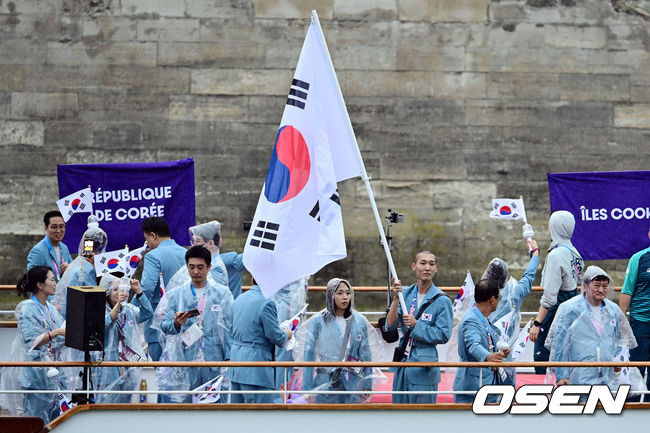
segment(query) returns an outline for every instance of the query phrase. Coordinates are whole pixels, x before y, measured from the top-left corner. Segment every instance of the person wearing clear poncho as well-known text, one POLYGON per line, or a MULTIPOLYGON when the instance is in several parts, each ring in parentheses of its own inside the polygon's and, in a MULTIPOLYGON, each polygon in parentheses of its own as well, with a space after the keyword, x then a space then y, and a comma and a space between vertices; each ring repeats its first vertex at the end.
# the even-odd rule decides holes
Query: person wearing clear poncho
MULTIPOLYGON (((134 295, 130 303, 126 302, 128 296, 127 292, 120 290, 120 279, 110 274, 106 274, 102 278, 100 285, 106 292, 104 348, 104 361, 125 361, 134 362, 147 360, 142 345, 142 333, 137 325, 153 317, 153 311, 148 299, 143 293, 139 281, 131 279, 128 284, 134 295)), ((141 368, 136 367, 101 367, 96 370, 97 378, 96 382, 98 390, 135 390, 139 384, 141 368)), ((131 394, 109 394, 97 393, 97 403, 129 403, 133 399, 131 394)))
POLYGON ((66 317, 66 299, 67 287, 72 286, 97 286, 97 280, 94 265, 94 255, 104 253, 107 245, 107 235, 99 226, 97 217, 91 214, 88 218, 88 228, 84 233, 80 242, 78 250, 78 255, 67 268, 57 284, 53 303, 61 313, 64 318, 66 317), (84 245, 86 241, 93 241, 93 252, 84 252, 84 245))
MULTIPOLYGON (((230 358, 233 298, 231 293, 224 285, 216 283, 209 274, 212 254, 203 246, 193 246, 188 249, 185 258, 188 271, 188 279, 181 284, 174 286, 169 285, 154 314, 152 328, 159 328, 163 350, 160 361, 224 361, 230 358)), ((219 367, 163 367, 157 369, 156 373, 160 390, 181 390, 194 389, 220 375, 221 371, 219 367)), ((173 394, 161 396, 161 402, 191 402, 191 395, 173 394)))
MULTIPOLYGON (((589 266, 584 274, 583 293, 563 303, 559 308, 546 340, 546 347, 550 352, 550 361, 568 361, 595 362, 618 361, 622 352, 635 347, 637 344, 626 317, 617 305, 608 299, 609 286, 614 284, 610 276, 602 269, 596 266, 589 266)), ((547 373, 547 381, 558 385, 571 384, 606 385, 613 391, 618 389, 620 381, 619 368, 607 367, 549 367, 547 373)), ((637 369, 631 368, 629 377, 634 380, 637 369)))
POLYGON ((191 240, 191 246, 200 245, 205 247, 211 252, 212 256, 211 268, 210 273, 213 277, 214 281, 227 287, 229 279, 227 270, 223 260, 220 255, 220 248, 222 243, 221 238, 221 224, 217 221, 211 221, 206 223, 200 224, 189 228, 189 232, 191 240))
MULTIPOLYGON (((18 322, 18 334, 12 345, 10 359, 16 361, 67 361, 69 349, 64 345, 65 335, 64 320, 56 308, 47 301, 47 297, 54 294, 56 287, 54 275, 49 267, 39 265, 31 268, 21 279, 17 285, 18 294, 28 299, 19 303, 15 311, 18 322)), ((13 414, 41 417, 46 424, 61 414, 57 390, 69 389, 72 383, 70 375, 63 368, 41 367, 8 367, 2 371, 2 389, 55 390, 50 394, 3 395, 3 404, 13 414)))
MULTIPOLYGON (((372 361, 373 357, 380 358, 383 353, 383 343, 366 318, 353 309, 353 290, 348 281, 336 277, 328 282, 326 296, 326 308, 296 329, 296 342, 293 352, 295 361, 372 361)), ((315 400, 319 403, 351 403, 368 402, 369 396, 363 392, 372 390, 374 372, 370 367, 339 367, 303 367, 303 391, 317 390, 358 391, 353 394, 317 394, 315 400)))

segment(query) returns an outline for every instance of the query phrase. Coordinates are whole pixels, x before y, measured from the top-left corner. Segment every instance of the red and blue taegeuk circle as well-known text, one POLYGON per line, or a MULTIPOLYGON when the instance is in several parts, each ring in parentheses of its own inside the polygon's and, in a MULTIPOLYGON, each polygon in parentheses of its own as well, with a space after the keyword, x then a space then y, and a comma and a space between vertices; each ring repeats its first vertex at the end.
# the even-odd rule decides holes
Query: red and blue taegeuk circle
POLYGON ((75 198, 71 203, 71 208, 72 206, 73 210, 77 210, 78 206, 80 205, 81 201, 79 198, 75 198))
POLYGON ((512 210, 509 206, 505 205, 504 205, 499 208, 499 214, 503 216, 507 216, 511 214, 512 212, 512 210))
POLYGON ((292 199, 302 190, 309 180, 311 165, 309 151, 305 140, 299 130, 290 125, 286 125, 279 130, 265 183, 264 194, 267 200, 273 203, 279 203, 292 199))
POLYGON ((115 258, 111 258, 107 263, 107 267, 112 270, 113 269, 117 268, 119 264, 119 260, 115 258))
POLYGON ((138 267, 140 261, 140 257, 136 255, 135 255, 131 257, 129 261, 129 266, 134 269, 138 267))

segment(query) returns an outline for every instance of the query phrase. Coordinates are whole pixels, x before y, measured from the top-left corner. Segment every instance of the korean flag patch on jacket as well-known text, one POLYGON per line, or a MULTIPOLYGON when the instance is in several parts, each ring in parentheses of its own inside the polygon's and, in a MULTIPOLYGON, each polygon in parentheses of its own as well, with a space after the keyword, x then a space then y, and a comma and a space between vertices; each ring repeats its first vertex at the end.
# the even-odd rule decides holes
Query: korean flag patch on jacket
POLYGON ((430 313, 426 313, 422 315, 422 320, 425 321, 430 322, 432 318, 432 315, 430 313))

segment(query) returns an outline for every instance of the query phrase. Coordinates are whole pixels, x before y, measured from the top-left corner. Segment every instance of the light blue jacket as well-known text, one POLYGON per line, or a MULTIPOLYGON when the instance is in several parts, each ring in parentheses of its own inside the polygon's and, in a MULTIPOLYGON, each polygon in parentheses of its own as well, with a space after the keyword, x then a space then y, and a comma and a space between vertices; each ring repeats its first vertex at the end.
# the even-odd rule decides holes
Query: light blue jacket
MULTIPOLYGON (((417 321, 416 325, 409 336, 415 340, 410 355, 405 362, 435 362, 439 361, 436 345, 446 343, 452 334, 453 316, 451 301, 444 293, 428 306, 417 321)), ((436 367, 414 367, 405 369, 405 377, 410 383, 418 385, 432 385, 440 382, 440 369, 436 367)), ((418 284, 414 284, 408 287, 403 287, 403 295, 408 309, 410 305, 418 284)), ((441 292, 439 288, 432 284, 424 298, 422 304, 441 292)), ((404 323, 400 305, 398 312, 398 321, 390 328, 395 329, 399 323, 404 333, 408 328, 404 323)), ((416 316, 420 305, 413 315, 416 316)), ((401 338, 399 344, 403 344, 401 338)))
MULTIPOLYGON (((120 328, 124 337, 122 344, 127 346, 140 355, 142 361, 147 359, 142 348, 140 331, 138 325, 152 318, 154 312, 147 298, 144 294, 140 297, 134 296, 131 303, 127 303, 121 310, 116 320, 112 320, 110 314, 111 307, 106 303, 105 322, 105 334, 104 345, 106 361, 121 361, 119 354, 120 328)), ((139 376, 135 367, 124 368, 120 367, 105 367, 97 369, 97 385, 100 390, 110 389, 115 390, 134 390, 138 384, 139 376)), ((126 403, 131 401, 131 395, 107 394, 97 394, 97 403, 126 403)))
POLYGON ((522 304, 527 295, 531 292, 533 282, 534 282, 539 264, 539 257, 533 255, 528 265, 517 285, 513 287, 506 285, 500 292, 501 298, 496 310, 490 314, 488 318, 493 324, 499 319, 512 311, 514 306, 519 313, 522 304))
MULTIPOLYGON (((237 298, 233 306, 233 339, 231 351, 231 361, 269 361, 273 360, 274 346, 283 346, 287 340, 287 334, 280 328, 278 323, 276 305, 272 299, 266 299, 258 286, 254 285, 251 289, 237 298)), ((233 382, 273 389, 275 384, 274 367, 257 367, 241 368, 228 368, 228 378, 233 382)))
MULTIPOLYGON (((494 347, 499 339, 499 332, 492 324, 486 325, 487 320, 477 309, 473 307, 465 313, 460 323, 458 330, 458 353, 461 362, 483 362, 491 352, 489 348, 488 333, 490 336, 494 347)), ((490 368, 485 367, 481 369, 476 368, 459 367, 454 380, 453 389, 456 391, 477 391, 481 386, 493 383, 494 371, 490 368), (481 370, 482 370, 482 381, 480 381, 481 370)), ((469 395, 455 395, 455 402, 472 402, 475 396, 469 395)))
MULTIPOLYGON (((154 312, 159 302, 161 295, 159 281, 159 274, 162 272, 163 281, 166 286, 172 277, 181 267, 185 266, 185 257, 186 249, 178 245, 173 239, 168 239, 160 243, 158 247, 148 252, 144 258, 144 266, 141 281, 141 286, 143 291, 149 300, 154 312)), ((148 342, 158 342, 157 331, 150 329, 151 319, 145 323, 145 340, 148 342)))
POLYGON ((211 259, 211 266, 210 273, 215 281, 216 282, 226 287, 229 285, 227 269, 221 256, 219 253, 213 253, 211 259))
POLYGON ((228 286, 235 300, 242 292, 242 277, 244 270, 243 257, 243 253, 229 252, 220 255, 226 267, 228 279, 228 286))
MULTIPOLYGON (((42 240, 37 243, 29 252, 27 260, 28 261, 26 269, 29 270, 33 267, 39 265, 50 267, 54 273, 55 279, 58 282, 62 274, 61 269, 61 263, 57 258, 55 253, 51 248, 51 244, 48 237, 46 236, 42 240), (57 267, 59 272, 57 274, 57 267)), ((64 262, 70 264, 72 260, 68 247, 62 242, 59 242, 59 246, 61 253, 61 257, 64 262)))

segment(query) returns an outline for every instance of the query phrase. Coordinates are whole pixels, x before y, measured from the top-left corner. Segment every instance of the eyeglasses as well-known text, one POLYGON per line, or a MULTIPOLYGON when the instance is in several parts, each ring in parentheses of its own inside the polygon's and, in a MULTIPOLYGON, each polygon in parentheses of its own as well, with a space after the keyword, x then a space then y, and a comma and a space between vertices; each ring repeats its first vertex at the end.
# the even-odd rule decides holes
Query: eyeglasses
POLYGON ((65 224, 60 224, 62 225, 52 225, 48 226, 48 228, 54 231, 63 230, 65 230, 66 226, 65 224))

